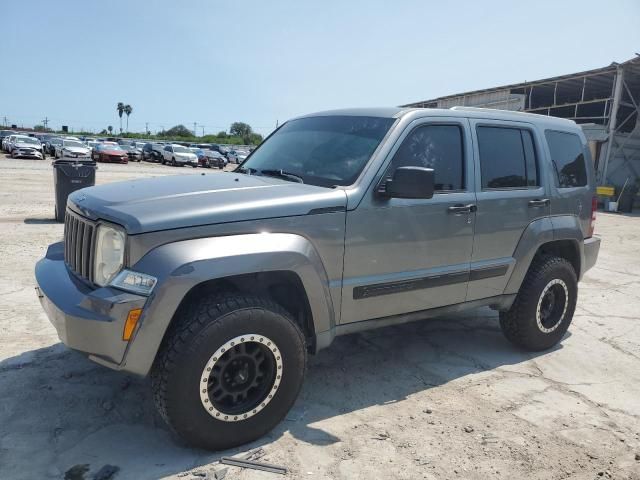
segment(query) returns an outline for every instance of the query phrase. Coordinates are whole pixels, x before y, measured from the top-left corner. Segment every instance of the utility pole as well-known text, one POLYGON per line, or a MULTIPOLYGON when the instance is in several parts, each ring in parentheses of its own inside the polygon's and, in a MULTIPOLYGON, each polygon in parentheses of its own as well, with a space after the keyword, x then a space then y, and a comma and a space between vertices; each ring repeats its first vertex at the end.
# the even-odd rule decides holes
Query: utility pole
POLYGON ((48 124, 49 122, 48 117, 45 117, 44 121, 43 119, 42 121, 44 128, 45 132, 48 128, 48 124))
POLYGON ((193 123, 194 127, 193 132, 194 133, 194 137, 198 136, 197 135, 197 122, 195 122, 193 123))
POLYGON ((204 130, 204 126, 200 127, 202 128, 202 137, 206 136, 205 135, 204 130))
POLYGON ((150 123, 146 122, 145 123, 145 133, 146 135, 148 131, 149 132, 148 124, 150 123))
POLYGON ((2 124, 6 127, 8 124, 8 120, 6 116, 3 117, 4 123, 2 124))

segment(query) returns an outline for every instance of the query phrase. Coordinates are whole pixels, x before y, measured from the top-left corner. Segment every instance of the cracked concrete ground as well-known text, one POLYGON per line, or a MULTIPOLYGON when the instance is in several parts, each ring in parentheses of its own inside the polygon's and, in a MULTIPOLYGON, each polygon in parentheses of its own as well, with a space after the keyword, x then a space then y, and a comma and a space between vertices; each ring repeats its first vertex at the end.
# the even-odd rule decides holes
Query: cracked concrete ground
MULTIPOLYGON (((34 295, 33 266, 48 245, 62 236, 62 226, 52 222, 52 183, 50 163, 0 158, 0 411, 0 479, 62 478, 74 465, 79 478, 90 478, 106 464, 120 467, 116 479, 203 478, 260 479, 274 474, 217 465, 219 457, 259 448, 261 461, 286 466, 289 478, 508 479, 612 478, 640 480, 640 217, 599 213, 595 231, 604 239, 598 263, 581 284, 577 311, 568 334, 558 348, 539 354, 523 353, 507 343, 500 333, 496 313, 488 309, 339 338, 331 348, 311 358, 301 397, 290 414, 270 435, 244 448, 218 454, 191 449, 171 435, 153 409, 147 381, 104 369, 61 345, 34 295)), ((153 175, 200 172, 145 164, 120 166, 100 165, 98 182, 153 175)))

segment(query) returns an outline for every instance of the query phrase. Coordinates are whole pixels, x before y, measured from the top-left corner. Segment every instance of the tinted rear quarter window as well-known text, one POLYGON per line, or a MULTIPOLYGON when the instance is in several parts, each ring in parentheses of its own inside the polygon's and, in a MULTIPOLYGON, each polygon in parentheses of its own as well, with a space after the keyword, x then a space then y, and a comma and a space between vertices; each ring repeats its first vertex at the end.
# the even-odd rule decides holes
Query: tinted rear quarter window
POLYGON ((525 129, 504 127, 477 126, 478 147, 480 158, 482 189, 519 188, 533 187, 538 185, 537 167, 535 150, 531 132, 525 129))
POLYGON ((463 149, 461 128, 455 125, 427 125, 416 128, 408 135, 394 156, 390 173, 396 168, 403 166, 416 166, 434 169, 435 191, 454 191, 464 189, 463 149))
POLYGON ((587 174, 585 160, 581 142, 578 136, 571 133, 548 130, 545 133, 551 156, 552 162, 555 168, 558 180, 558 184, 560 188, 578 187, 587 185, 587 174))

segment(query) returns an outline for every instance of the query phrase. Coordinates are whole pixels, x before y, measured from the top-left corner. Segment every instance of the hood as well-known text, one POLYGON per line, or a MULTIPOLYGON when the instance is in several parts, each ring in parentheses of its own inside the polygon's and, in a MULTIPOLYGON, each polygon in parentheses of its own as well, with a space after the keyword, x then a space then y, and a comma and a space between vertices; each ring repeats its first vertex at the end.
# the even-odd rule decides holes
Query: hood
POLYGON ((89 152, 89 148, 85 147, 67 146, 63 146, 62 149, 73 153, 87 153, 89 152))
POLYGON ((103 153, 108 155, 121 156, 127 156, 127 152, 126 152, 122 150, 103 149, 99 151, 99 153, 103 153))
POLYGON ((340 189, 331 189, 290 182, 270 177, 229 173, 171 176, 112 183, 78 190, 69 196, 69 204, 74 210, 94 220, 102 219, 124 226, 129 235, 161 230, 211 224, 254 220, 268 218, 305 215, 323 210, 333 211, 346 209, 346 193, 340 189))

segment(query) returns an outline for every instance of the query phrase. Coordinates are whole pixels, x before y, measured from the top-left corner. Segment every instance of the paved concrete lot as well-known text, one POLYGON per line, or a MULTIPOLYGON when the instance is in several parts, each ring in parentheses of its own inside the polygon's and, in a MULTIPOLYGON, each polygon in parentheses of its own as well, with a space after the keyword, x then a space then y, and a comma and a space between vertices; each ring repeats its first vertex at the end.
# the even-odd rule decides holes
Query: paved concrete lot
MULTIPOLYGON (((598 263, 581 284, 577 310, 569 333, 557 349, 539 354, 522 353, 507 343, 500 332, 496 313, 489 309, 339 338, 332 347, 311 359, 301 397, 287 419, 268 436, 244 448, 219 454, 189 449, 170 434, 154 410, 147 381, 104 369, 60 344, 34 293, 33 265, 49 244, 61 238, 63 226, 53 222, 53 188, 50 161, 12 160, 0 155, 0 412, 0 479, 89 478, 105 465, 120 467, 115 479, 195 478, 275 478, 273 474, 216 465, 221 455, 236 455, 256 448, 255 458, 289 468, 289 478, 512 479, 608 478, 640 480, 640 217, 599 213, 595 231, 604 239, 598 263)), ((216 171, 144 164, 99 165, 98 183, 148 176, 172 174, 223 174, 216 171)))

